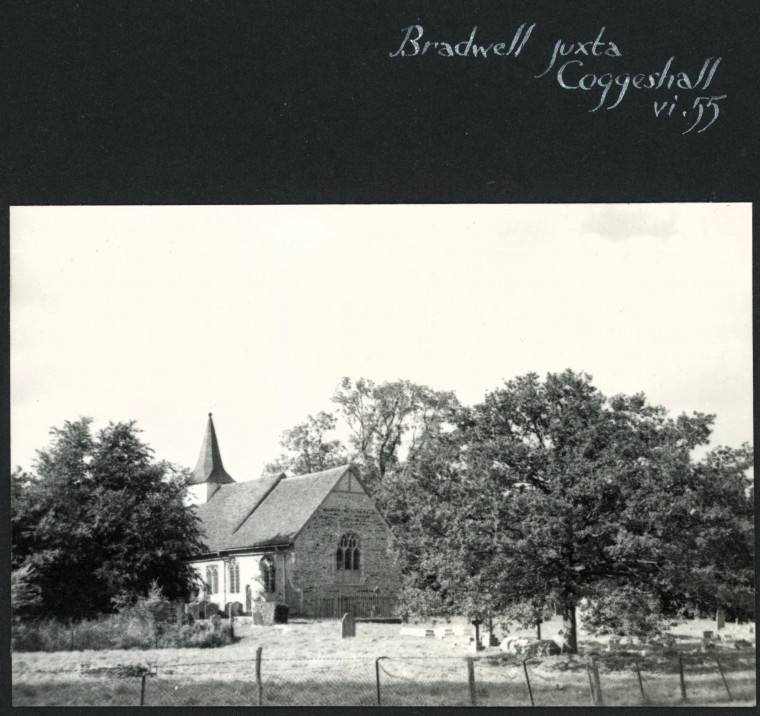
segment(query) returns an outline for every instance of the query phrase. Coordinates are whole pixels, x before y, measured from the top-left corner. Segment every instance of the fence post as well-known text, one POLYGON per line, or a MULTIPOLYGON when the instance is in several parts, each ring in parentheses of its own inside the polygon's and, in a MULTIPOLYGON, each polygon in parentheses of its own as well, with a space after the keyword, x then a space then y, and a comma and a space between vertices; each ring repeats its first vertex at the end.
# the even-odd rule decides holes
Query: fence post
POLYGON ((635 666, 636 670, 643 703, 646 704, 647 700, 643 685, 643 682, 640 670, 638 659, 635 659, 635 666))
POLYGON ((141 687, 140 706, 145 706, 145 694, 146 680, 147 674, 143 673, 141 679, 141 687))
POLYGON ((531 707, 535 706, 533 695, 528 672, 527 668, 526 659, 522 662, 528 690, 530 701, 531 707))
POLYGON ((598 705, 602 706, 604 705, 599 674, 597 660, 595 654, 592 658, 592 666, 594 678, 594 683, 596 691, 598 702, 597 700, 598 705))
POLYGON ((587 673, 589 681, 591 695, 592 697, 592 704, 596 706, 597 700, 592 674, 591 671, 590 656, 587 660, 587 673))
POLYGON ((263 687, 261 677, 261 665, 262 647, 258 647, 256 653, 256 657, 255 672, 257 688, 257 704, 261 707, 263 700, 263 687))
POLYGON ((679 676, 680 680, 680 687, 682 701, 687 699, 686 690, 682 657, 681 653, 678 653, 679 676))
POLYGON ((475 684, 474 665, 474 661, 472 657, 467 657, 468 680, 470 696, 470 701, 472 706, 476 706, 476 693, 475 684))
POLYGON ((379 660, 388 658, 389 657, 382 656, 377 658, 375 662, 376 680, 376 691, 377 705, 381 707, 381 696, 380 675, 380 671, 379 660))
POLYGON ((729 701, 733 700, 728 684, 720 663, 719 657, 716 653, 715 657, 718 667, 721 676, 728 695, 729 701))

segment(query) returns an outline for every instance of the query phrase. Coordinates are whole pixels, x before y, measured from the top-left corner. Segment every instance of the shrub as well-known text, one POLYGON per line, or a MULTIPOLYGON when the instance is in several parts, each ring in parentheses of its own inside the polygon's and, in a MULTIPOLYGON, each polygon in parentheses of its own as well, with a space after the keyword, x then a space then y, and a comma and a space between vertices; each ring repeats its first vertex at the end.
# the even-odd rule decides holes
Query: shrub
POLYGON ((42 651, 132 649, 144 649, 166 647, 215 647, 233 643, 232 631, 229 626, 213 630, 209 622, 187 619, 180 608, 174 607, 162 596, 159 588, 154 584, 146 596, 138 598, 126 596, 116 602, 120 608, 119 613, 68 624, 52 619, 24 623, 16 619, 12 631, 12 648, 16 651, 42 651))
POLYGON ((11 607, 13 620, 17 620, 35 615, 38 611, 42 602, 40 587, 34 583, 34 571, 31 563, 11 571, 11 607))
POLYGON ((654 596, 633 587, 617 587, 581 605, 580 610, 584 626, 593 635, 616 634, 627 636, 648 637, 661 635, 664 623, 660 603, 654 596))

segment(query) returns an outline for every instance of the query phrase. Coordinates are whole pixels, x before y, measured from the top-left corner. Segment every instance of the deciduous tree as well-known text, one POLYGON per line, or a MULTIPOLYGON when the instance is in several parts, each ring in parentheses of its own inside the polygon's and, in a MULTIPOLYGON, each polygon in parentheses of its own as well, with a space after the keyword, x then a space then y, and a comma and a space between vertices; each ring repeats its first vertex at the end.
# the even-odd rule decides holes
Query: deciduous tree
POLYGON ((265 472, 288 472, 295 475, 312 473, 345 464, 348 460, 346 449, 338 439, 326 440, 326 435, 336 429, 337 421, 333 415, 322 411, 315 416, 308 416, 307 420, 282 433, 281 444, 286 451, 276 460, 265 465, 265 472))
POLYGON ((183 505, 186 476, 165 462, 153 461, 151 449, 141 441, 135 423, 112 423, 93 438, 90 419, 84 418, 51 430, 51 446, 39 452, 33 474, 15 473, 11 482, 12 568, 28 570, 32 584, 39 589, 42 611, 48 615, 83 617, 110 610, 114 598, 121 594, 145 595, 154 579, 169 599, 187 595, 193 577, 186 559, 202 550, 199 523, 193 510, 183 505))
POLYGON ((713 418, 699 413, 671 419, 664 408, 650 405, 643 395, 605 397, 592 384, 589 375, 567 372, 549 375, 542 383, 535 374, 523 376, 490 393, 482 404, 459 412, 457 430, 437 437, 436 444, 420 452, 384 489, 388 516, 396 527, 409 581, 417 589, 434 591, 440 604, 478 616, 503 610, 511 604, 551 597, 560 601, 565 621, 566 649, 577 650, 576 608, 581 598, 598 595, 601 589, 633 585, 661 598, 698 594, 705 603, 723 599, 718 583, 734 593, 738 581, 745 586, 752 569, 747 503, 741 500, 749 484, 744 474, 751 453, 720 452, 695 465, 690 456, 693 449, 708 442, 713 418), (741 550, 729 557, 729 544, 741 537, 741 550), (716 578, 691 577, 696 566, 716 578), (739 512, 744 522, 730 519, 739 512))

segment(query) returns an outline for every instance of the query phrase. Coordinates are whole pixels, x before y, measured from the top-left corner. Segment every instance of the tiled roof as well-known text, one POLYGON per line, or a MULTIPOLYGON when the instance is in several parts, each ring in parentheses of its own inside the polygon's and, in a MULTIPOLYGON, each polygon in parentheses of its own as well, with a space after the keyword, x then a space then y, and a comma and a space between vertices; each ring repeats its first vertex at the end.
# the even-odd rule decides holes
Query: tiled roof
POLYGON ((198 515, 201 521, 205 535, 204 541, 209 551, 218 551, 226 548, 231 535, 250 515, 283 476, 279 475, 271 475, 245 482, 221 485, 206 503, 198 506, 198 515))
POLYGON ((199 506, 198 510, 206 535, 206 542, 209 552, 262 547, 270 545, 291 543, 302 528, 343 475, 352 468, 349 464, 321 472, 285 478, 281 475, 263 477, 247 482, 221 486, 204 505, 199 506))
POLYGON ((206 430, 197 464, 191 474, 190 484, 201 484, 207 482, 211 482, 219 484, 227 484, 234 483, 233 479, 224 469, 211 413, 209 413, 206 430))

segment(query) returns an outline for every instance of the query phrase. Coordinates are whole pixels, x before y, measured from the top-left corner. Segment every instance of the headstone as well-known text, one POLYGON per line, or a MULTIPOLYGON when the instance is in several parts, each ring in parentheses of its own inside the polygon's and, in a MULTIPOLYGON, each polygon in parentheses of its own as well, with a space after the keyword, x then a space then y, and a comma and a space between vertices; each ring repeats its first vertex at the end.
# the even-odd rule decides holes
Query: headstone
POLYGON ((345 613, 341 620, 341 637, 344 638, 350 637, 354 637, 356 633, 355 624, 355 619, 351 613, 345 613))
POLYGON ((220 615, 217 613, 218 614, 214 614, 211 618, 211 623, 215 631, 217 631, 220 629, 222 620, 220 615))
POLYGON ((700 645, 700 651, 704 653, 715 649, 715 644, 710 638, 702 637, 700 645))
POLYGON ((240 616, 243 612, 243 606, 241 602, 234 601, 227 604, 227 611, 226 609, 228 615, 236 616, 240 616))
POLYGON ((713 636, 713 631, 711 630, 704 630, 702 636, 706 639, 711 639, 713 636))
POLYGON ((482 621, 478 619, 475 619, 471 621, 475 628, 475 639, 474 637, 475 645, 475 652, 483 648, 481 644, 480 637, 479 628, 482 623, 482 621))
POLYGON ((219 608, 217 604, 213 602, 206 602, 202 609, 205 613, 205 618, 210 618, 218 614, 219 608))
POLYGON ((193 618, 196 619, 200 618, 200 610, 201 606, 199 602, 194 602, 187 605, 187 614, 193 618))
POLYGON ((725 628, 725 613, 723 609, 719 608, 716 611, 716 630, 720 630, 725 628))

